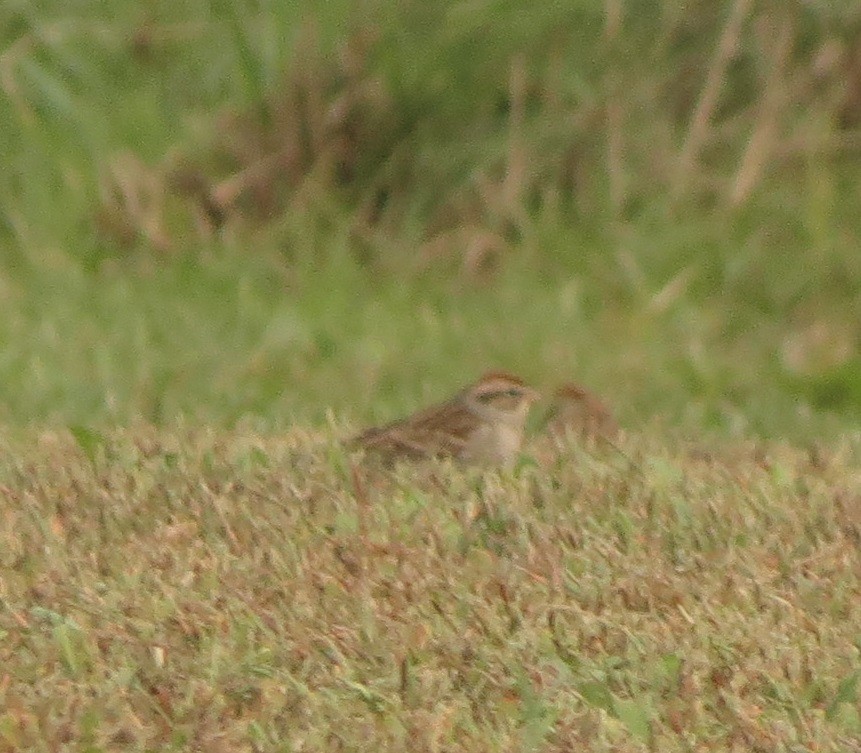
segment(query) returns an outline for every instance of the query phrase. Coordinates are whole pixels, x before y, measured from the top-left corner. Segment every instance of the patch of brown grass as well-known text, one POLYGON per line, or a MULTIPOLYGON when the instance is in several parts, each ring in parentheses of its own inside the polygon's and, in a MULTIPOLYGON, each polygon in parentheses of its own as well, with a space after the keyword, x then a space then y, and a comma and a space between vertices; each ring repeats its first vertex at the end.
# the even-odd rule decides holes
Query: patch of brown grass
POLYGON ((34 434, 5 453, 0 472, 0 709, 0 750, 88 745, 96 749, 200 748, 210 750, 303 749, 448 750, 690 750, 851 750, 861 731, 858 709, 860 480, 855 445, 809 453, 776 446, 693 453, 639 437, 622 443, 638 469, 619 457, 571 446, 546 467, 525 464, 517 475, 482 473, 440 463, 383 473, 358 468, 324 437, 300 430, 283 437, 137 429, 110 434, 34 434))

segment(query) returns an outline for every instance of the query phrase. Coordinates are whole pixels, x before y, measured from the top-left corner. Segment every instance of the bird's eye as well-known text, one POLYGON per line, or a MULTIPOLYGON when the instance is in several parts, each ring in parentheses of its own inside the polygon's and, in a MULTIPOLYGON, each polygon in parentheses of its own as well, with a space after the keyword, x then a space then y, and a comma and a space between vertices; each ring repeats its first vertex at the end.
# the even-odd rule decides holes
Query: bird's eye
POLYGON ((517 388, 511 388, 507 390, 507 395, 511 397, 516 397, 520 395, 520 390, 517 388))

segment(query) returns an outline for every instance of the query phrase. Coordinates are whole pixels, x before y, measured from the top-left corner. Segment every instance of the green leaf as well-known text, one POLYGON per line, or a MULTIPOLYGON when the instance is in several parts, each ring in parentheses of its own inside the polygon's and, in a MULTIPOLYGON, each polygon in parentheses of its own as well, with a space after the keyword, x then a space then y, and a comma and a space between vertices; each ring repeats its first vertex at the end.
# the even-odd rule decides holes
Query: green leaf
POLYGON ((674 653, 670 653, 662 656, 659 661, 659 671, 662 676, 664 685, 669 688, 675 688, 679 681, 682 665, 682 660, 680 656, 674 653))
POLYGON ((612 519, 613 528, 619 540, 619 544, 623 552, 627 552, 636 535, 637 527, 632 519, 623 510, 618 510, 612 519))
POLYGON ((517 457, 513 472, 514 478, 520 478, 524 470, 531 468, 539 468, 539 465, 537 461, 533 456, 521 452, 517 457))
POLYGON ((627 728, 633 737, 643 742, 648 742, 651 736, 651 714, 648 708, 639 701, 619 698, 615 698, 613 705, 614 714, 627 728))
POLYGON ((595 681, 588 681, 579 686, 578 691, 589 704, 596 707, 601 708, 612 714, 614 710, 614 701, 611 693, 605 684, 595 681))
POLYGON ((62 661, 67 670, 72 677, 77 677, 81 669, 81 664, 75 646, 77 631, 67 623, 63 623, 54 627, 52 632, 60 648, 62 661))
POLYGON ((345 685, 356 692, 361 700, 375 713, 380 713, 385 709, 387 702, 385 698, 378 692, 361 683, 345 679, 344 681, 345 685))
POLYGON ((250 452, 250 460, 252 464, 260 467, 267 468, 270 466, 269 456, 264 451, 257 447, 253 447, 250 452))
POLYGON ((12 714, 7 712, 0 717, 0 738, 8 743, 12 749, 20 749, 21 741, 20 725, 16 719, 12 714))
POLYGON ((91 463, 96 463, 99 451, 105 446, 105 437, 100 433, 81 425, 71 425, 69 430, 78 445, 91 463))
POLYGON ((852 704, 856 704, 858 697, 858 685, 861 678, 861 671, 856 671, 844 678, 839 684, 836 695, 826 712, 826 718, 830 720, 834 718, 840 710, 840 706, 845 703, 852 704))
POLYGON ((828 719, 835 725, 848 733, 856 735, 861 732, 861 714, 855 704, 843 702, 838 704, 835 711, 828 719))
POLYGON ((72 620, 70 620, 63 615, 53 610, 35 605, 29 610, 34 619, 44 622, 47 622, 54 626, 68 623, 74 629, 79 629, 78 625, 72 620))
POLYGON ((666 491, 678 485, 682 480, 684 476, 682 469, 675 463, 667 458, 656 457, 649 460, 647 466, 647 474, 650 484, 657 490, 662 491, 666 491))
POLYGON ((859 682, 859 678, 861 678, 861 671, 855 671, 841 682, 838 687, 838 691, 836 699, 839 702, 848 702, 853 703, 857 701, 858 697, 857 691, 859 682))

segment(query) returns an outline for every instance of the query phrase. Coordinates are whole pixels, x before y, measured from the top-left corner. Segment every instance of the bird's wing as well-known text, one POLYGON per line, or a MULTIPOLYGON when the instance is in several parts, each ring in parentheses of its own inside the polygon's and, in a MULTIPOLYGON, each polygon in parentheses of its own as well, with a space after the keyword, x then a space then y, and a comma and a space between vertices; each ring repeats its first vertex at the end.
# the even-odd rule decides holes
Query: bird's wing
POLYGON ((476 417, 463 407, 452 403, 444 403, 426 409, 406 419, 383 426, 369 429, 355 437, 349 444, 385 455, 415 458, 438 456, 456 456, 461 453, 469 437, 476 428, 476 417))

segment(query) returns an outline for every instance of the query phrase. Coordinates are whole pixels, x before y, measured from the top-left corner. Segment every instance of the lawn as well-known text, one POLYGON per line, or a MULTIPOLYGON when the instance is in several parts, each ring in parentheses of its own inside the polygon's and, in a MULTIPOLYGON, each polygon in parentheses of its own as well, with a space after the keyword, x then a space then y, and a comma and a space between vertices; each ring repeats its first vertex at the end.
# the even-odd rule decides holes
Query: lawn
POLYGON ((4 750, 404 750, 830 750, 856 750, 861 728, 858 708, 860 599, 858 573, 861 518, 857 441, 824 451, 800 452, 784 445, 734 444, 712 449, 639 434, 621 443, 626 455, 575 444, 524 462, 514 474, 469 470, 443 462, 384 471, 353 463, 327 433, 297 430, 269 437, 247 429, 166 431, 141 427, 109 433, 34 432, 23 446, 5 448, 0 477, 3 506, 2 713, 0 739, 4 750))
POLYGON ((454 750, 860 751, 861 337, 859 12, 854 3, 582 3, 531 10, 512 2, 184 2, 11 1, 0 5, 0 669, 0 750, 454 750), (345 454, 340 441, 362 426, 392 419, 448 396, 490 368, 514 372, 548 395, 562 382, 579 382, 601 394, 626 430, 617 448, 575 439, 557 448, 535 431, 514 471, 478 470, 441 461, 383 471, 345 454))

